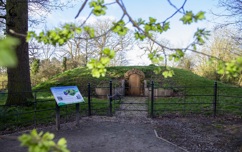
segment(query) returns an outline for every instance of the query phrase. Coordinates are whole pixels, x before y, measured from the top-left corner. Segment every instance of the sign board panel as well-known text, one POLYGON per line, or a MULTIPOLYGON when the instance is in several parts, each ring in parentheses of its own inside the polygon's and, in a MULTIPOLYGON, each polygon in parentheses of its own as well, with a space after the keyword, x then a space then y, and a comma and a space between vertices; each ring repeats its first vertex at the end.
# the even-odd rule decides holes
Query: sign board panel
POLYGON ((77 103, 84 102, 84 100, 80 92, 77 87, 78 86, 63 86, 61 87, 52 87, 50 88, 53 95, 56 101, 58 106, 60 106, 68 104, 72 104, 77 103))

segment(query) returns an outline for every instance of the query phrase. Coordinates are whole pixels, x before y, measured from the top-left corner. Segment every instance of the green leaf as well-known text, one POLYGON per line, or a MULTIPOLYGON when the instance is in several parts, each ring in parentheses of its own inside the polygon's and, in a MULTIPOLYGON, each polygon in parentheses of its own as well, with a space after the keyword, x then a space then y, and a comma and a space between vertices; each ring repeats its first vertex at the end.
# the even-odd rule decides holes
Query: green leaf
POLYGON ((162 70, 162 68, 158 66, 158 68, 157 66, 154 70, 155 74, 160 74, 162 70))
POLYGON ((67 142, 65 138, 61 138, 58 142, 57 145, 58 145, 62 146, 67 144, 67 142))
POLYGON ((129 29, 126 27, 125 26, 125 22, 122 20, 116 23, 114 22, 113 24, 115 25, 112 27, 112 31, 116 33, 121 36, 122 36, 126 35, 129 29))
POLYGON ((27 34, 26 38, 26 42, 29 42, 32 38, 37 36, 34 31, 29 31, 27 34))
POLYGON ((109 48, 104 48, 102 52, 106 55, 109 55, 111 51, 109 48))
POLYGON ((171 23, 167 22, 163 24, 163 30, 166 31, 169 29, 170 29, 170 24, 171 23))
POLYGON ((198 22, 196 21, 201 20, 205 19, 205 12, 201 11, 196 14, 195 16, 192 11, 186 11, 186 12, 182 18, 180 19, 183 23, 184 24, 191 24, 193 22, 198 22))
POLYGON ((110 48, 104 48, 102 52, 102 53, 111 59, 115 57, 115 51, 113 50, 108 49, 110 48))
POLYGON ((29 152, 47 152, 51 151, 56 152, 69 152, 69 150, 67 148, 66 140, 63 138, 60 139, 57 144, 53 141, 54 135, 54 134, 47 132, 46 133, 40 132, 39 134, 35 128, 34 130, 32 130, 30 134, 25 134, 21 135, 18 139, 20 140, 21 144, 21 146, 27 146, 29 152))
POLYGON ((197 30, 194 34, 195 39, 197 40, 197 44, 199 45, 203 45, 205 43, 205 39, 208 39, 208 37, 210 34, 210 32, 205 30, 206 29, 197 29, 197 30))
POLYGON ((152 28, 152 26, 147 24, 144 26, 145 32, 149 32, 152 28))
POLYGON ((6 38, 0 40, 0 66, 7 67, 13 67, 17 65, 17 57, 15 53, 15 49, 19 43, 19 40, 15 38, 7 36, 6 38))
POLYGON ((93 69, 92 72, 92 76, 98 78, 100 77, 100 71, 99 73, 98 69, 93 69))
POLYGON ((172 70, 167 70, 163 72, 162 71, 162 75, 166 78, 171 77, 174 75, 174 71, 172 70))
POLYGON ((109 56, 112 60, 114 58, 116 53, 115 52, 114 50, 111 50, 109 56))
POLYGON ((178 61, 183 57, 184 57, 185 54, 184 53, 181 49, 177 49, 176 48, 175 53, 169 55, 169 59, 170 61, 173 60, 176 62, 178 61))
POLYGON ((92 28, 88 26, 85 26, 84 29, 89 35, 91 38, 95 37, 95 30, 92 28))
POLYGON ((152 60, 154 56, 154 54, 153 53, 149 53, 148 56, 149 59, 152 60))
POLYGON ((186 11, 186 12, 182 18, 180 19, 183 23, 184 24, 191 24, 193 21, 193 15, 192 11, 186 11))
POLYGON ((176 49, 176 55, 180 58, 184 57, 184 52, 180 49, 176 49))
POLYGON ((75 31, 77 34, 81 34, 82 30, 81 28, 76 28, 75 31))
POLYGON ((59 39, 58 41, 59 45, 63 45, 65 43, 64 39, 59 39))
POLYGON ((137 31, 133 34, 135 34, 135 39, 137 40, 141 40, 142 41, 147 37, 145 35, 140 33, 137 31))
POLYGON ((154 24, 155 23, 157 19, 153 18, 154 17, 149 17, 150 24, 154 24))
POLYGON ((199 12, 195 15, 196 22, 197 20, 201 20, 205 19, 205 12, 201 11, 199 12))
POLYGON ((90 62, 87 63, 87 68, 89 69, 93 69, 94 65, 93 67, 93 64, 90 62))
POLYGON ((96 1, 94 0, 90 2, 89 5, 90 8, 93 8, 92 13, 97 16, 105 15, 106 14, 106 10, 107 8, 104 4, 104 0, 98 0, 96 1))
POLYGON ((146 23, 145 22, 142 18, 139 18, 137 22, 138 25, 142 25, 146 23))

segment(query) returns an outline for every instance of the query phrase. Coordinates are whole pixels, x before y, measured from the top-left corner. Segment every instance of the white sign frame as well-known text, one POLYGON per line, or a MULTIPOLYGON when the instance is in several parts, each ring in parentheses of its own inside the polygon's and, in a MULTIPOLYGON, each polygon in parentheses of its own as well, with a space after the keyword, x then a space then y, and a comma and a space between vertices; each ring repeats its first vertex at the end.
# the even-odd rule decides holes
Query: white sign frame
POLYGON ((58 87, 51 87, 50 89, 55 99, 58 106, 63 106, 65 105, 79 103, 84 102, 84 100, 77 86, 60 86, 58 87))

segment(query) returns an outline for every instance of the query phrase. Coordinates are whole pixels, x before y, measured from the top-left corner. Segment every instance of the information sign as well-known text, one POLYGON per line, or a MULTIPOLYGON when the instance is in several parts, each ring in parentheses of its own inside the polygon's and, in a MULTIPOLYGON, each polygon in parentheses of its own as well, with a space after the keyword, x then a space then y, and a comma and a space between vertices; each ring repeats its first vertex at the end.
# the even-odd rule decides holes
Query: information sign
POLYGON ((64 86, 60 87, 52 87, 50 88, 53 95, 56 101, 58 106, 62 106, 64 105, 77 103, 84 102, 84 100, 80 92, 77 87, 78 86, 64 86))

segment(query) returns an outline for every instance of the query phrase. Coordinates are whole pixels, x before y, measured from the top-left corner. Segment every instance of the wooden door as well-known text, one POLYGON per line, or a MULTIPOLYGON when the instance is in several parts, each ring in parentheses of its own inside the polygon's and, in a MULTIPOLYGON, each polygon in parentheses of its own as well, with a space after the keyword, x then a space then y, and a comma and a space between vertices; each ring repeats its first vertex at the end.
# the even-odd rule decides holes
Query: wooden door
POLYGON ((140 95, 141 84, 141 80, 139 75, 137 74, 132 74, 131 76, 130 74, 129 81, 129 94, 132 95, 140 95))

